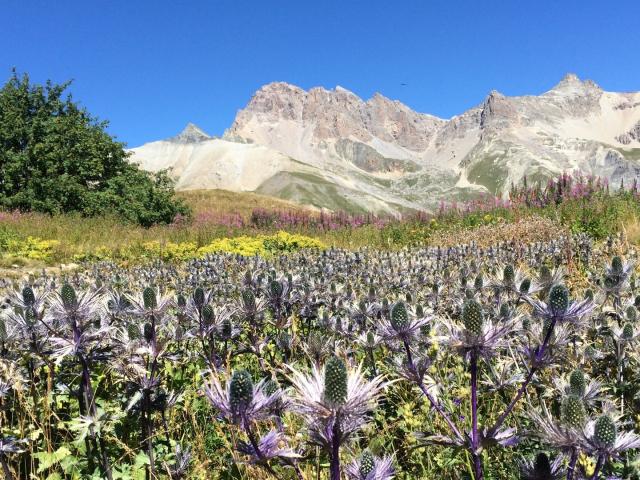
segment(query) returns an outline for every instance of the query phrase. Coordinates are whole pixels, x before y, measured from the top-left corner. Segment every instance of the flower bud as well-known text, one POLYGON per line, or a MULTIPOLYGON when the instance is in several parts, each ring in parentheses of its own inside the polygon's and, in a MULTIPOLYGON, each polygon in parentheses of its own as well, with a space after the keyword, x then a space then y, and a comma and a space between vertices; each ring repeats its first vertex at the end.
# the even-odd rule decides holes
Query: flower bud
POLYGON ((531 287, 531 281, 529 278, 525 278, 520 284, 519 288, 519 292, 524 295, 529 293, 529 291, 531 287))
POLYGON ((586 381, 584 373, 581 370, 577 369, 570 373, 569 381, 570 389, 571 394, 581 397, 585 396, 586 386, 586 381))
POLYGON ((623 262, 620 256, 614 256, 611 263, 611 267, 612 271, 616 273, 620 273, 623 272, 623 262))
POLYGON ((396 331, 400 331, 407 327, 409 320, 407 311, 406 306, 403 302, 398 302, 393 305, 391 312, 391 325, 396 331))
POLYGON ((586 411, 583 400, 578 395, 571 394, 566 397, 562 404, 562 417, 565 424, 575 428, 580 428, 584 426, 586 415, 586 411))
POLYGON ((77 298, 76 293, 73 287, 70 284, 66 283, 61 287, 60 295, 63 303, 64 308, 67 310, 72 310, 77 307, 77 298))
POLYGON ((231 408, 237 413, 238 413, 245 409, 250 404, 253 399, 253 382, 250 373, 246 370, 239 370, 233 373, 229 386, 229 399, 231 408))
POLYGON ((348 379, 346 365, 342 360, 335 356, 328 360, 325 366, 324 391, 324 396, 325 400, 330 406, 335 407, 343 405, 346 401, 348 392, 347 391, 347 387, 348 379))
POLYGON ((504 267, 503 272, 503 278, 505 283, 508 284, 513 284, 515 279, 515 273, 513 265, 509 264, 504 267))
POLYGON ((360 461, 360 465, 359 472, 362 478, 366 478, 370 473, 374 471, 375 467, 375 460, 372 454, 369 450, 364 450, 361 456, 360 461))
POLYGON ((35 295, 33 289, 29 286, 27 286, 23 288, 22 293, 23 301, 26 307, 33 307, 35 303, 35 295))
POLYGON ((622 338, 626 340, 631 340, 629 339, 633 338, 634 332, 633 325, 630 323, 626 323, 623 327, 621 335, 622 338))
POLYGON ((462 317, 465 328, 470 333, 474 335, 480 335, 482 332, 483 320, 484 322, 482 307, 476 300, 470 299, 465 302, 463 309, 462 317))
POLYGON ((569 305, 569 293, 566 287, 562 285, 554 285, 551 289, 549 293, 548 302, 551 309, 554 315, 563 315, 566 311, 569 305))
POLYGON ((193 301, 197 308, 202 308, 205 303, 205 293, 203 288, 202 287, 198 287, 194 290, 193 295, 193 301))
POLYGON ((611 417, 607 415, 603 415, 596 420, 594 430, 594 438, 596 442, 603 446, 608 448, 612 447, 615 443, 617 435, 617 431, 615 423, 611 417))
POLYGON ((157 300, 155 292, 152 287, 148 287, 143 290, 143 301, 145 309, 155 309, 157 306, 157 300))

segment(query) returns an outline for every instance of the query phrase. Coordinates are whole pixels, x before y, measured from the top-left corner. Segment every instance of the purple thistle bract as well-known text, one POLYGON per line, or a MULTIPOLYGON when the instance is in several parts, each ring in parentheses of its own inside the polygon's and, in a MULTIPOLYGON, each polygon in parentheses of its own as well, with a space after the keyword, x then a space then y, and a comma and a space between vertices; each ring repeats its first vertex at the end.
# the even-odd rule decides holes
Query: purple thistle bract
MULTIPOLYGON (((256 384, 251 384, 251 392, 242 392, 242 398, 239 398, 238 392, 232 392, 234 375, 226 383, 226 388, 223 388, 216 375, 211 375, 209 382, 205 384, 204 389, 205 394, 210 402, 219 412, 221 416, 236 424, 246 423, 267 418, 271 415, 272 408, 281 396, 282 392, 279 389, 268 395, 265 391, 266 380, 262 380, 256 384)), ((240 380, 237 375, 244 375, 235 372, 236 380, 240 380)))
POLYGON ((271 430, 260 438, 257 443, 257 449, 249 443, 240 442, 238 446, 238 451, 247 455, 251 458, 250 463, 265 463, 270 460, 275 459, 290 460, 299 458, 301 456, 296 451, 286 446, 286 440, 283 433, 273 430, 271 430))

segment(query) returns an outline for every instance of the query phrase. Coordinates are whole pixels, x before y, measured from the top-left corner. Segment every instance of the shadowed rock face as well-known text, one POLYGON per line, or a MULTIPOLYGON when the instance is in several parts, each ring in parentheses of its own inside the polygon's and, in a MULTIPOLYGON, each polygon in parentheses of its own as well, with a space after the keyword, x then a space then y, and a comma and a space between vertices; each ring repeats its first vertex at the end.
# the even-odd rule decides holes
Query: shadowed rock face
POLYGON ((363 143, 341 138, 336 143, 336 153, 342 158, 352 163, 359 168, 371 173, 385 173, 396 172, 400 173, 415 172, 421 168, 413 161, 388 158, 382 155, 372 147, 363 143))
POLYGON ((191 123, 176 137, 133 149, 133 159, 149 170, 172 167, 180 188, 222 188, 257 191, 320 207, 395 213, 410 209, 430 209, 441 200, 465 200, 481 193, 500 193, 525 176, 541 180, 565 171, 575 170, 610 177, 614 185, 623 178, 631 180, 638 174, 640 163, 640 93, 616 93, 604 91, 594 82, 569 74, 550 90, 538 96, 508 97, 494 90, 476 106, 448 120, 413 111, 405 105, 377 94, 366 101, 342 87, 304 89, 281 82, 265 85, 256 92, 221 139, 213 139, 191 123))
POLYGON ((636 142, 640 142, 640 121, 637 122, 633 128, 621 135, 615 138, 624 145, 628 145, 635 141, 636 142))

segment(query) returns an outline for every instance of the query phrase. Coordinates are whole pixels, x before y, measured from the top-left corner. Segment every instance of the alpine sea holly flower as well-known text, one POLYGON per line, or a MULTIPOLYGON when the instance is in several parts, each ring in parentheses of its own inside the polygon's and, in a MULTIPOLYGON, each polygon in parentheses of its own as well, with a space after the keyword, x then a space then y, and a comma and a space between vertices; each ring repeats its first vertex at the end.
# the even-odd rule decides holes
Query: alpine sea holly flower
POLYGON ((111 289, 107 291, 107 298, 104 307, 104 316, 110 318, 111 322, 119 320, 122 320, 129 315, 132 309, 131 303, 127 295, 116 289, 111 289))
POLYGON ((305 418, 312 442, 317 444, 326 450, 331 460, 331 480, 340 480, 340 465, 339 450, 366 423, 368 414, 375 409, 379 395, 388 384, 380 375, 369 381, 365 379, 360 365, 356 369, 349 368, 339 357, 331 357, 320 370, 314 366, 311 375, 305 375, 289 365, 290 373, 289 378, 294 390, 292 396, 292 408, 305 418))
POLYGON ((264 419, 271 415, 272 409, 283 393, 279 389, 268 395, 265 390, 266 379, 255 384, 247 370, 238 370, 233 373, 231 377, 226 383, 226 388, 223 388, 216 375, 211 375, 209 382, 205 384, 204 389, 205 394, 212 405, 217 409, 221 416, 236 424, 245 424, 264 419))
POLYGON ((395 471, 391 457, 385 456, 381 458, 374 455, 367 449, 361 455, 349 464, 345 468, 347 474, 351 480, 391 480, 394 476, 395 471))
POLYGON ((240 292, 240 296, 236 303, 236 308, 241 317, 251 323, 255 322, 258 318, 257 317, 263 313, 266 306, 266 301, 262 298, 257 298, 252 288, 246 288, 240 292))
POLYGON ((183 480, 187 478, 188 471, 191 460, 191 452, 188 447, 184 449, 180 444, 176 444, 174 451, 174 460, 169 464, 165 462, 165 467, 169 474, 170 480, 183 480))
POLYGON ((546 265, 542 265, 539 270, 537 276, 535 279, 535 283, 539 285, 540 289, 544 292, 548 292, 551 287, 558 284, 562 283, 565 275, 564 270, 560 267, 553 270, 549 269, 546 265))
POLYGON ((389 319, 383 319, 378 326, 381 336, 386 340, 391 342, 396 341, 405 342, 409 344, 421 334, 421 328, 425 326, 432 320, 432 316, 417 317, 414 313, 409 310, 404 302, 400 301, 391 306, 389 315, 389 319))
POLYGON ((615 296, 619 296, 621 290, 627 286, 630 276, 633 271, 634 266, 634 262, 625 262, 618 256, 614 256, 611 262, 611 265, 605 267, 605 272, 602 284, 604 291, 615 296))
POLYGON ((550 289, 547 301, 544 302, 529 296, 526 297, 527 302, 533 307, 535 315, 543 320, 547 320, 553 324, 566 322, 571 323, 577 323, 592 312, 595 307, 594 302, 588 299, 577 301, 571 301, 569 297, 569 293, 566 287, 562 285, 556 284, 550 289))
POLYGON ((586 451, 598 458, 595 471, 592 478, 598 478, 598 474, 601 469, 608 460, 619 458, 622 454, 628 450, 640 448, 640 436, 631 432, 619 433, 616 417, 610 414, 604 414, 595 420, 589 421, 584 430, 584 447, 586 451))
POLYGON ((481 305, 477 300, 470 299, 465 302, 462 312, 462 325, 447 319, 442 322, 447 330, 447 335, 439 338, 439 342, 447 344, 457 351, 467 359, 473 351, 480 356, 489 357, 499 350, 508 346, 508 337, 514 330, 517 323, 516 318, 496 324, 486 317, 481 305))
POLYGON ((374 318, 379 308, 377 304, 368 302, 362 299, 359 303, 347 306, 347 309, 351 317, 358 325, 363 326, 367 323, 367 321, 374 318))
POLYGON ((489 391, 502 391, 514 385, 518 384, 524 380, 524 374, 519 371, 514 371, 513 359, 499 359, 496 366, 489 365, 489 371, 485 373, 485 379, 479 382, 489 391))
POLYGON ((586 424, 586 414, 584 411, 584 405, 578 406, 579 399, 575 396, 571 401, 571 406, 568 406, 566 398, 563 407, 563 419, 561 421, 553 417, 543 402, 539 413, 532 407, 528 409, 528 416, 536 427, 530 433, 530 435, 538 438, 548 445, 570 455, 582 446, 584 434, 583 429, 586 424))
POLYGON ((18 454, 25 451, 23 447, 27 443, 27 439, 18 439, 12 436, 0 436, 0 461, 5 479, 9 480, 13 480, 14 477, 9 467, 8 459, 9 455, 18 454))
POLYGON ((9 304, 15 309, 17 308, 21 311, 25 312, 30 311, 33 317, 41 319, 43 310, 50 294, 47 290, 34 288, 27 284, 21 291, 14 291, 10 292, 8 300, 9 304))
MULTIPOLYGON (((528 277, 519 269, 514 268, 513 264, 506 264, 498 275, 492 278, 489 283, 488 287, 492 288, 495 291, 498 299, 501 293, 513 293, 517 294, 521 293, 519 289, 522 285, 523 281, 528 277)), ((529 287, 531 286, 529 282, 529 287)))
POLYGON ((566 351, 569 344, 572 334, 568 324, 556 324, 547 340, 550 322, 548 320, 543 322, 537 321, 532 323, 526 331, 526 335, 522 349, 523 356, 528 361, 530 365, 536 365, 541 368, 556 364, 561 364, 564 360, 566 356, 566 351), (540 349, 546 338, 547 339, 546 348, 540 349))
POLYGON ((613 338, 620 347, 629 344, 636 342, 640 336, 640 330, 634 327, 633 323, 629 322, 621 326, 617 326, 611 327, 610 331, 613 338))
POLYGON ((561 395, 574 395, 578 397, 587 405, 592 405, 597 401, 602 399, 603 383, 595 379, 587 379, 583 372, 577 368, 569 375, 568 379, 562 376, 558 377, 554 380, 555 388, 559 391, 561 395))
POLYGON ((132 306, 131 314, 138 317, 143 317, 147 318, 154 317, 157 321, 161 321, 167 313, 169 308, 174 305, 174 301, 172 297, 168 295, 162 295, 159 289, 151 287, 146 287, 139 296, 130 298, 132 306))
POLYGON ((88 322, 95 320, 99 313, 102 306, 102 290, 86 290, 78 295, 74 288, 68 284, 64 284, 59 291, 54 294, 50 299, 50 304, 44 318, 45 323, 50 325, 55 329, 61 322, 65 325, 70 325, 74 324, 79 327, 83 326, 88 322))

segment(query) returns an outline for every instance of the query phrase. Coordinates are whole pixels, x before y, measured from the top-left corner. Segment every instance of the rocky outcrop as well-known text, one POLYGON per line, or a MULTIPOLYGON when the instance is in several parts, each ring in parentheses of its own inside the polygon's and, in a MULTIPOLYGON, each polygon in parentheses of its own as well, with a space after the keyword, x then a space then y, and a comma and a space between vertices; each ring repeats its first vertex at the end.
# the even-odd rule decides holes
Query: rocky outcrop
POLYGON ((186 127, 177 135, 167 140, 169 141, 179 143, 196 143, 208 140, 210 140, 212 137, 207 134, 193 123, 188 123, 186 127))
POLYGON ((633 128, 615 138, 617 141, 625 145, 629 145, 633 142, 640 142, 640 121, 637 122, 633 128))

